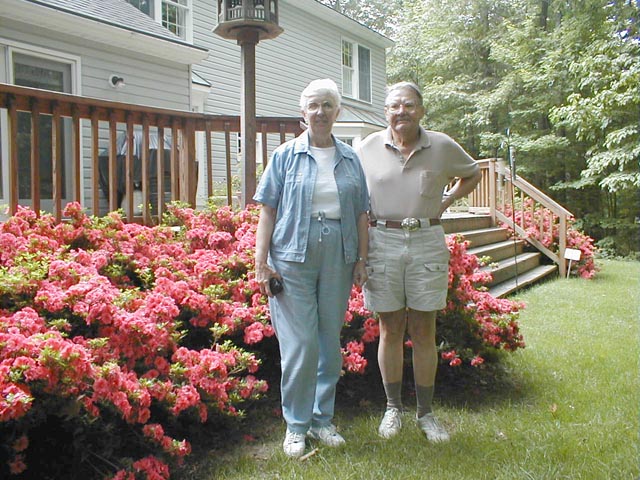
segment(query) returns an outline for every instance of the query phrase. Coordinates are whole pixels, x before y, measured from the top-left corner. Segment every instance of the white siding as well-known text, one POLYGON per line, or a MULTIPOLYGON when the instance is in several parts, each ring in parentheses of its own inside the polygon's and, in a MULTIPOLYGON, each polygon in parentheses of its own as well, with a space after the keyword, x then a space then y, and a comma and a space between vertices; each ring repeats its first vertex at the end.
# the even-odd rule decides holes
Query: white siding
MULTIPOLYGON (((299 116, 299 94, 311 80, 319 78, 331 78, 341 86, 341 41, 343 34, 371 49, 373 104, 346 99, 352 105, 369 110, 382 112, 384 88, 386 80, 385 53, 383 48, 373 45, 358 34, 358 29, 366 29, 354 22, 352 31, 342 30, 331 24, 326 19, 310 16, 308 12, 289 3, 281 3, 279 24, 285 31, 277 38, 260 42, 256 49, 256 92, 257 114, 265 116, 299 116)), ((240 48, 235 41, 222 39, 212 32, 216 25, 216 2, 212 0, 194 0, 194 44, 208 49, 210 53, 206 60, 192 68, 212 83, 213 87, 207 105, 207 112, 219 114, 240 114, 241 76, 240 48)))
POLYGON ((80 57, 82 66, 81 75, 81 95, 109 100, 156 106, 156 107, 189 110, 190 75, 187 66, 167 62, 163 63, 154 58, 140 56, 133 58, 131 52, 110 49, 106 46, 93 43, 85 39, 80 42, 70 36, 42 29, 34 30, 32 27, 14 23, 11 28, 3 28, 0 37, 0 42, 4 38, 30 45, 80 57), (125 78, 126 88, 114 90, 108 84, 108 78, 114 72, 125 78))
MULTIPOLYGON (((383 109, 384 89, 386 84, 385 49, 373 44, 357 33, 367 29, 354 22, 348 31, 335 26, 328 21, 299 7, 296 2, 280 3, 279 24, 285 31, 277 38, 260 42, 256 48, 256 110, 258 116, 281 116, 300 117, 299 98, 301 92, 311 80, 319 78, 331 78, 341 87, 341 61, 342 37, 346 36, 370 49, 372 74, 372 104, 344 98, 344 102, 361 109, 381 113, 383 109)), ((223 39, 212 32, 217 24, 217 2, 213 0, 194 0, 194 44, 209 50, 208 58, 192 68, 213 85, 205 105, 206 113, 239 115, 241 95, 241 47, 234 41, 223 39)), ((214 178, 220 182, 225 182, 224 152, 221 145, 216 142, 213 149, 214 161, 214 178)), ((234 154, 233 174, 238 175, 237 162, 234 154)), ((270 139, 269 152, 278 144, 270 139)), ((199 171, 206 174, 203 167, 199 171)))

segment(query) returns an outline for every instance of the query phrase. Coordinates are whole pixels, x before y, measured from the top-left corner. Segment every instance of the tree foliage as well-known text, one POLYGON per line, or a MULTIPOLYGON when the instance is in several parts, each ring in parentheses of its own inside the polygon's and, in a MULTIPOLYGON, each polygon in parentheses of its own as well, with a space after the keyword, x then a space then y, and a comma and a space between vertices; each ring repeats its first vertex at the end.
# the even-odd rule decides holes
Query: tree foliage
POLYGON ((379 31, 392 36, 397 43, 388 56, 388 81, 411 80, 422 86, 427 110, 425 121, 427 127, 447 132, 476 157, 505 157, 508 144, 515 148, 518 173, 565 205, 580 221, 589 234, 622 255, 637 250, 635 235, 637 230, 640 145, 640 37, 638 31, 639 5, 636 0, 589 0, 579 1, 524 0, 411 0, 388 2, 377 0, 325 0, 332 6, 375 28, 387 12, 385 28, 379 31))
POLYGON ((403 4, 408 2, 402 0, 317 0, 322 3, 340 12, 382 34, 392 38, 397 34, 396 29, 399 23, 399 14, 402 10, 403 4))

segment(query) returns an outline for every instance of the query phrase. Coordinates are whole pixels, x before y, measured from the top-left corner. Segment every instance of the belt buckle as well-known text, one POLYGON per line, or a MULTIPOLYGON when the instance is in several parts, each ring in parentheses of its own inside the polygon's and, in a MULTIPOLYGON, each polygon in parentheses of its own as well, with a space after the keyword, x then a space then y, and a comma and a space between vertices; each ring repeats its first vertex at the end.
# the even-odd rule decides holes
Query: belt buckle
POLYGON ((405 230, 411 232, 420 229, 420 222, 419 220, 415 218, 410 217, 408 218, 404 218, 401 223, 401 227, 405 230))

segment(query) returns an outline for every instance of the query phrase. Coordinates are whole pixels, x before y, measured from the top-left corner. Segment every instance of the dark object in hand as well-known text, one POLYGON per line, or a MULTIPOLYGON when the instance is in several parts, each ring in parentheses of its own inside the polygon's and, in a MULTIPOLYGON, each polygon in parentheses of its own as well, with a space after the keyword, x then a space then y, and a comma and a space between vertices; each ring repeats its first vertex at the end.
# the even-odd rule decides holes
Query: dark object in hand
POLYGON ((277 295, 282 292, 284 288, 282 282, 276 277, 271 277, 269 281, 269 286, 270 290, 273 295, 277 295))

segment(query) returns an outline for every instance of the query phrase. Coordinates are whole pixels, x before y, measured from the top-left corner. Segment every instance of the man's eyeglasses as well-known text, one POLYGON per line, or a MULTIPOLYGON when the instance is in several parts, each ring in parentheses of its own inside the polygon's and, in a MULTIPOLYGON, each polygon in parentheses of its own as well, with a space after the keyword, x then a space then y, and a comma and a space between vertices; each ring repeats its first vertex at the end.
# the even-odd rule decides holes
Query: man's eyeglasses
POLYGON ((411 102, 406 102, 404 103, 393 103, 385 105, 385 107, 390 113, 395 114, 400 112, 402 108, 408 113, 415 113, 419 106, 417 103, 411 102))
POLYGON ((333 111, 336 107, 335 105, 328 101, 326 101, 321 103, 313 102, 308 103, 306 107, 307 112, 313 113, 317 112, 322 109, 325 112, 329 112, 333 111))

